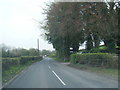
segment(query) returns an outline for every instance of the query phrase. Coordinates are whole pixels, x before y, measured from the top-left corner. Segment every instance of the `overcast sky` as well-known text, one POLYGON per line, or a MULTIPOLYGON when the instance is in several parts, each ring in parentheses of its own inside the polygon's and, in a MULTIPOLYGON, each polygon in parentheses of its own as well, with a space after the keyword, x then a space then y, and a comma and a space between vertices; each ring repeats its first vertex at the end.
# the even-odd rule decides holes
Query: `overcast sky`
POLYGON ((33 19, 33 18, 41 22, 44 20, 45 16, 42 14, 43 10, 41 7, 45 8, 46 6, 44 2, 50 3, 48 2, 51 0, 0 0, 0 39, 0 44, 3 43, 6 45, 18 48, 27 48, 25 49, 33 48, 37 48, 37 40, 39 37, 40 45, 40 50, 45 49, 49 50, 53 50, 52 45, 47 43, 41 35, 44 32, 42 31, 41 30, 39 24, 34 20, 33 19))

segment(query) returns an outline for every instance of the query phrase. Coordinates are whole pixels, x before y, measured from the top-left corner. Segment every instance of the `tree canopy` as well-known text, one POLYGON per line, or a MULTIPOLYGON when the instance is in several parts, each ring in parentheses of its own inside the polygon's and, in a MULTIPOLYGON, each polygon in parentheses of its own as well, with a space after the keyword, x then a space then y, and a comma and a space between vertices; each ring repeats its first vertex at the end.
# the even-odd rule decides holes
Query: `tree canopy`
POLYGON ((41 27, 48 33, 45 33, 46 36, 49 43, 52 43, 56 51, 58 56, 63 58, 64 60, 68 60, 70 55, 70 51, 72 51, 72 53, 75 53, 79 51, 79 47, 85 42, 86 42, 86 50, 88 50, 88 51, 94 48, 96 48, 100 46, 100 42, 104 42, 104 45, 108 48, 107 51, 111 53, 116 51, 115 50, 116 45, 118 45, 119 41, 117 40, 119 35, 118 34, 118 18, 119 6, 119 2, 76 2, 54 2, 49 5, 48 4, 48 9, 45 10, 45 14, 47 15, 46 19, 46 23, 41 27))

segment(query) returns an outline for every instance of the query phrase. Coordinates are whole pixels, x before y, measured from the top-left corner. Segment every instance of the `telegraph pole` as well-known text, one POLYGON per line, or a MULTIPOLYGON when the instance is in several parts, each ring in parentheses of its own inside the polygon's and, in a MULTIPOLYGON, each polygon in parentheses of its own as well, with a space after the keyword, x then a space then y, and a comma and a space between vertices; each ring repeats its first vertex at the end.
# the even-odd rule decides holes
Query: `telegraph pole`
POLYGON ((39 55, 39 39, 37 39, 37 43, 38 51, 38 57, 39 55))

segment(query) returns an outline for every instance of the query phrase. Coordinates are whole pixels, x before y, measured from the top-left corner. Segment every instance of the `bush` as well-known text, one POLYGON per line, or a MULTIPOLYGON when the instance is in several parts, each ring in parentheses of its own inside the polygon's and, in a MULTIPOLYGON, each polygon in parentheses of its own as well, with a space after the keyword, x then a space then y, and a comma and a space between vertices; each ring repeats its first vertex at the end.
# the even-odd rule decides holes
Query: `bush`
POLYGON ((94 48, 90 50, 90 53, 97 53, 102 51, 98 48, 94 48))
POLYGON ((104 53, 86 53, 82 54, 72 54, 70 58, 71 63, 76 64, 77 63, 82 64, 86 64, 94 66, 98 66, 111 67, 118 67, 118 59, 114 59, 112 54, 104 53))
POLYGON ((104 53, 108 52, 107 49, 107 47, 105 46, 101 46, 98 48, 94 48, 89 51, 91 53, 104 53))
POLYGON ((76 58, 78 54, 72 54, 70 57, 70 62, 74 64, 78 63, 77 62, 77 59, 76 58))

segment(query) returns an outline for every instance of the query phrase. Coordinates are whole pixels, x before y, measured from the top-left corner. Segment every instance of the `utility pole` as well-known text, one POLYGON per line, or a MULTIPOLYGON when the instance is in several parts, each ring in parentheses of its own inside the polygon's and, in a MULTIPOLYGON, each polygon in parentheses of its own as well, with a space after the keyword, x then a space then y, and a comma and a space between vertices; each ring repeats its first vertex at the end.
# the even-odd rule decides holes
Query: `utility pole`
POLYGON ((39 39, 37 39, 37 43, 38 51, 38 57, 39 55, 39 39))

